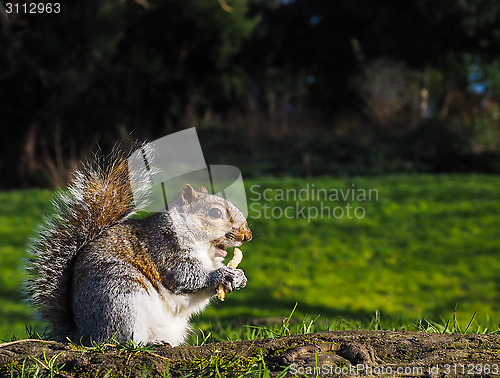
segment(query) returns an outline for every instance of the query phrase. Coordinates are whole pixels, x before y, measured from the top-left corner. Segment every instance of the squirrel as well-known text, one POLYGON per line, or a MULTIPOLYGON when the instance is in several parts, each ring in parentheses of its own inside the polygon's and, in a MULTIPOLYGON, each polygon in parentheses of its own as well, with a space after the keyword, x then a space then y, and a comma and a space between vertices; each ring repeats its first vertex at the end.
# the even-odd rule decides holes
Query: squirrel
MULTIPOLYGON (((138 174, 142 187, 132 194, 127 158, 130 154, 115 150, 109 157, 100 157, 76 171, 67 191, 62 192, 53 200, 54 214, 47 217, 31 244, 27 268, 28 276, 26 287, 30 302, 38 311, 42 319, 48 321, 50 334, 57 340, 79 340, 83 345, 113 341, 149 344, 161 343, 175 346, 183 343, 189 331, 189 320, 192 315, 203 310, 221 286, 228 292, 245 287, 247 279, 243 271, 225 266, 222 262, 227 253, 226 248, 239 246, 253 237, 245 218, 239 209, 226 199, 211 194, 203 187, 196 190, 189 184, 185 185, 180 195, 165 210, 140 219, 131 218, 137 213, 145 209, 152 184, 145 173, 138 174)), ((148 154, 155 153, 143 145, 148 154)))

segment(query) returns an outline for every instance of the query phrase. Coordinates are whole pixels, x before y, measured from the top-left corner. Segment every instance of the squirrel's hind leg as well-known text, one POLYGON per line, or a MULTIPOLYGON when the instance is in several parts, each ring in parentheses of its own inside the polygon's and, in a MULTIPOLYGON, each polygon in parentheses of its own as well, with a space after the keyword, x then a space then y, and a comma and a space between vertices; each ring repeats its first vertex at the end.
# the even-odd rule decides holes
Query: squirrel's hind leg
POLYGON ((135 297, 146 290, 128 274, 134 275, 134 272, 127 271, 120 261, 112 265, 108 259, 107 264, 95 264, 98 259, 78 259, 75 264, 72 286, 72 308, 75 330, 74 336, 75 342, 80 342, 85 345, 89 345, 93 342, 99 343, 114 342, 128 343, 132 337, 136 342, 134 333, 137 313, 135 297), (94 264, 88 264, 90 260, 94 264))
MULTIPOLYGON (((75 299, 73 304, 75 325, 76 330, 75 334, 76 338, 81 340, 84 345, 88 345, 93 342, 100 343, 111 342, 127 343, 133 338, 136 342, 134 334, 134 325, 136 322, 136 313, 132 299, 134 294, 110 290, 107 294, 103 293, 94 293, 83 298, 79 295, 75 295, 75 299)), ((130 289, 130 281, 127 283, 130 289)))

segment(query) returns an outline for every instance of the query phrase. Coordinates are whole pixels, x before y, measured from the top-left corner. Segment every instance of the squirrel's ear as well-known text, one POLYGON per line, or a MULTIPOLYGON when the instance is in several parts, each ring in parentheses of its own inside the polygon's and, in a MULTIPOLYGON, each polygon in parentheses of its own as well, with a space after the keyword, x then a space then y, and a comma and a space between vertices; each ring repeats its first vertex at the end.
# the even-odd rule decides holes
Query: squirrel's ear
POLYGON ((198 189, 199 192, 208 194, 209 193, 206 187, 202 186, 201 185, 198 189))
POLYGON ((186 183, 182 191, 182 192, 181 196, 184 203, 190 203, 194 201, 198 198, 198 194, 191 185, 190 185, 186 183))

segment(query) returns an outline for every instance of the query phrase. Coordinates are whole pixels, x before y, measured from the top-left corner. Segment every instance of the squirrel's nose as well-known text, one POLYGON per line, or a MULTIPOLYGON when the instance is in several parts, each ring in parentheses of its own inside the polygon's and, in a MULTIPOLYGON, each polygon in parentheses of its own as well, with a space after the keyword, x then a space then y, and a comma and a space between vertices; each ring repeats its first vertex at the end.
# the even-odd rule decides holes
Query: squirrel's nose
POLYGON ((252 240, 252 233, 249 227, 248 228, 248 224, 245 223, 241 228, 241 231, 243 235, 243 242, 249 241, 252 240))

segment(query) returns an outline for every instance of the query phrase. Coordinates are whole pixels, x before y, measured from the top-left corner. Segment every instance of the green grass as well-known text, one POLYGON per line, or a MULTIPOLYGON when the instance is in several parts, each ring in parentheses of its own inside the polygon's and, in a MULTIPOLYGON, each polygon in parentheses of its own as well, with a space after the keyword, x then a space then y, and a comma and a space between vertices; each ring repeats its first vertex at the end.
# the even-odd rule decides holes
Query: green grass
MULTIPOLYGON (((215 301, 209 309, 196 318, 195 329, 202 328, 191 340, 194 344, 202 339, 239 339, 273 335, 273 327, 257 328, 250 324, 261 324, 259 319, 276 320, 279 326, 298 302, 291 328, 299 327, 295 332, 335 329, 418 329, 449 332, 458 329, 473 332, 498 332, 500 324, 500 239, 497 235, 500 228, 500 177, 481 175, 407 175, 336 179, 332 178, 302 179, 261 179, 246 182, 250 209, 249 222, 255 238, 242 247, 244 258, 240 266, 245 271, 249 281, 246 289, 228 295, 225 302, 215 301), (365 215, 362 219, 344 217, 340 218, 294 219, 257 216, 265 204, 276 216, 287 207, 321 208, 321 201, 282 201, 277 198, 280 189, 305 189, 308 183, 316 189, 358 189, 378 189, 378 201, 324 201, 323 207, 363 207, 365 215), (266 193, 274 200, 257 202, 257 193, 266 189, 275 189, 266 193)), ((32 321, 28 306, 22 301, 19 288, 24 276, 22 268, 26 242, 45 211, 49 209, 50 192, 39 190, 0 193, 0 338, 25 337, 25 324, 40 328, 40 323, 32 321)), ((295 211, 288 210, 287 216, 291 217, 295 211)))
POLYGON ((25 325, 30 325, 38 328, 41 323, 33 321, 32 314, 24 299, 22 291, 22 283, 25 277, 23 268, 26 255, 26 245, 33 234, 33 230, 41 221, 44 213, 50 209, 50 200, 52 196, 52 192, 45 190, 28 190, 30 191, 0 192, 0 325, 0 339, 7 340, 13 337, 25 337, 25 325))

